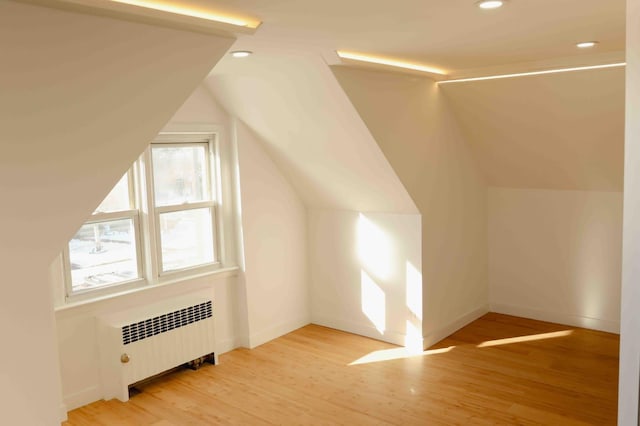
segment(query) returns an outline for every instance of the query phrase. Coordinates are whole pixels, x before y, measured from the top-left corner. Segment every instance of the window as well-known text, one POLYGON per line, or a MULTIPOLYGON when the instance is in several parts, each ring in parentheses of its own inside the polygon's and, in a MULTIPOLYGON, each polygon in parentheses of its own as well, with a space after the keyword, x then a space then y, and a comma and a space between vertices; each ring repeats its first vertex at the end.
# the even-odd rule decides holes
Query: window
POLYGON ((151 162, 153 185, 155 220, 157 224, 160 249, 159 266, 162 273, 215 262, 213 235, 213 220, 215 212, 209 168, 209 147, 207 143, 191 144, 168 144, 154 144, 151 148, 151 162))
POLYGON ((165 134, 158 137, 126 173, 70 241, 64 253, 68 299, 97 295, 160 282, 165 280, 220 268, 218 233, 219 177, 215 134, 165 134))

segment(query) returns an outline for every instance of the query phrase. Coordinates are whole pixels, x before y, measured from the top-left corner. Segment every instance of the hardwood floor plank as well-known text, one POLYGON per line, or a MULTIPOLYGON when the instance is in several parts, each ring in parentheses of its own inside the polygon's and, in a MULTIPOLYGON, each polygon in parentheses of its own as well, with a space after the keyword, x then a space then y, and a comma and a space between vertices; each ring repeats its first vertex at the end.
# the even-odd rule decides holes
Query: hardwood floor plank
POLYGON ((421 354, 409 354, 393 345, 312 324, 252 350, 240 349, 221 355, 221 365, 204 367, 197 371, 178 371, 145 384, 128 403, 100 401, 70 412, 67 426, 104 425, 263 425, 276 424, 299 425, 581 425, 616 425, 619 336, 611 334, 491 313, 465 327, 421 354))

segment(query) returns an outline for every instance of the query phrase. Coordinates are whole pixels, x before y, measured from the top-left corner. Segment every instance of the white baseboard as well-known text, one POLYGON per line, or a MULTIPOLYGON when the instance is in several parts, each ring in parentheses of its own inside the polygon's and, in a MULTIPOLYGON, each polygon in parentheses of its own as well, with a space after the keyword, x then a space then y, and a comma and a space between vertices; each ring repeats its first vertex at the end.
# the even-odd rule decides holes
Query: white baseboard
POLYGON ((219 355, 229 352, 237 348, 242 347, 242 339, 235 337, 226 339, 216 340, 216 354, 219 355))
POLYGON ((67 419, 68 421, 68 414, 67 416, 68 410, 66 404, 62 403, 61 403, 59 408, 60 416, 60 421, 61 423, 66 421, 67 419))
POLYGON ((96 401, 101 400, 103 396, 100 386, 96 385, 68 395, 64 395, 64 400, 65 410, 68 411, 78 408, 96 401))
POLYGON ((492 312, 550 322, 607 332, 620 334, 620 325, 619 321, 615 321, 593 318, 561 312, 555 312, 506 304, 492 303, 490 307, 492 312))
POLYGON ((317 315, 312 315, 312 323, 323 326, 359 335, 394 344, 401 346, 405 346, 406 335, 402 333, 387 330, 383 333, 381 333, 372 325, 327 316, 317 315))
POLYGON ((295 330, 310 324, 310 320, 309 317, 305 316, 292 321, 288 321, 265 328, 256 332, 250 333, 249 340, 249 348, 252 349, 265 343, 289 333, 295 330))
POLYGON ((489 312, 489 305, 483 305, 460 316, 451 322, 428 333, 424 337, 424 341, 425 349, 429 347, 452 334, 458 330, 479 318, 489 312))

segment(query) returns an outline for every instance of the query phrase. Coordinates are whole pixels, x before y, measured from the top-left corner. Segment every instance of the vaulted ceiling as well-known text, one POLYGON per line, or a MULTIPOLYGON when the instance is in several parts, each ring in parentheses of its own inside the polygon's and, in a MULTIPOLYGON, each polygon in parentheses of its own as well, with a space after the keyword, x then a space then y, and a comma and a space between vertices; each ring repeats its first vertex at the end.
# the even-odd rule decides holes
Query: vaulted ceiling
POLYGON ((505 6, 496 10, 481 10, 476 5, 477 0, 318 0, 155 0, 166 3, 177 3, 195 8, 226 12, 232 15, 256 18, 264 22, 253 36, 240 36, 237 47, 254 49, 264 43, 293 44, 307 48, 328 51, 342 49, 389 56, 436 66, 452 72, 468 69, 500 66, 507 64, 554 61, 569 58, 576 63, 599 62, 613 54, 619 54, 624 50, 625 34, 625 0, 508 0, 505 6), (577 50, 575 42, 598 39, 599 44, 595 50, 577 50))
MULTIPOLYGON (((215 2, 216 6, 265 21, 253 36, 240 36, 233 48, 255 50, 255 58, 248 59, 259 67, 265 66, 264 56, 272 55, 274 49, 291 52, 322 53, 329 64, 336 64, 330 53, 337 49, 357 51, 414 61, 443 68, 453 75, 478 75, 527 71, 560 67, 598 64, 624 61, 625 16, 625 0, 509 0, 503 8, 491 11, 479 10, 475 0, 401 0, 393 2, 364 0, 336 1, 237 0, 232 2, 215 2), (574 44, 585 40, 598 40, 599 44, 592 50, 579 50, 574 44)), ((441 85, 440 89, 449 103, 489 185, 509 187, 617 191, 623 190, 624 67, 510 79, 441 85)), ((214 70, 214 74, 252 65, 234 63, 234 59, 226 56, 214 70)), ((189 0, 190 4, 213 6, 214 2, 189 0)), ((257 77, 261 72, 254 68, 253 72, 257 77)))
MULTIPOLYGON (((356 112, 344 103, 345 97, 326 66, 341 64, 335 50, 348 50, 415 62, 440 68, 453 77, 495 74, 624 61, 625 25, 625 0, 506 0, 504 8, 482 11, 475 0, 323 0, 115 0, 121 2, 169 5, 263 22, 256 31, 237 31, 233 49, 253 50, 255 55, 240 62, 227 54, 214 69, 207 83, 222 103, 261 136, 293 180, 298 182, 309 201, 325 200, 321 204, 345 206, 337 200, 357 200, 357 206, 383 206, 382 196, 365 196, 368 191, 353 188, 382 188, 380 182, 387 182, 391 193, 397 193, 390 181, 370 171, 380 168, 388 170, 383 158, 376 157, 376 167, 361 167, 358 156, 345 156, 347 140, 355 152, 373 141, 356 112), (594 49, 577 49, 577 41, 598 40, 594 49), (324 150, 325 166, 314 152, 324 150)), ((554 75, 442 85, 441 90, 449 102, 489 185, 518 187, 620 191, 622 187, 624 67, 554 75)), ((114 4, 113 0, 27 0, 45 2, 114 4)), ((411 207, 405 196, 393 203, 411 207)))
POLYGON ((489 185, 503 187, 578 190, 623 191, 625 80, 624 68, 612 68, 514 78, 440 85, 440 89, 451 105, 466 139, 484 172, 489 185))

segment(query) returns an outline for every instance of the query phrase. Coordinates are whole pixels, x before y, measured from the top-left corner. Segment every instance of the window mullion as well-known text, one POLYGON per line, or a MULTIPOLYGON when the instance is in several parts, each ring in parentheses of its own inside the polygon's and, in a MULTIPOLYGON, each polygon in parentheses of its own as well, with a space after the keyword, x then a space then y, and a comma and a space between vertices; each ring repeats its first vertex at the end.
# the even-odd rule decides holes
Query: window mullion
POLYGON ((199 271, 211 271, 220 268, 222 241, 219 206, 221 192, 219 155, 216 136, 207 132, 185 133, 177 134, 160 134, 127 172, 128 182, 128 207, 124 196, 125 186, 118 184, 101 204, 93 215, 85 222, 72 241, 63 248, 62 256, 65 266, 65 293, 67 300, 86 300, 122 289, 128 289, 148 284, 162 283, 179 278, 187 278, 199 271), (156 195, 159 202, 170 202, 183 199, 203 198, 206 200, 160 206, 156 206, 156 195), (162 156, 154 171, 155 145, 162 156), (85 248, 92 240, 95 232, 96 249, 85 248), (160 173, 158 190, 156 194, 156 173, 160 173), (116 262, 120 262, 116 268, 125 268, 110 270, 116 262), (126 208, 118 211, 108 211, 113 208, 126 208), (137 272, 137 278, 127 279, 137 272), (130 252, 123 252, 126 246, 130 252))
POLYGON ((172 212, 189 210, 205 208, 211 208, 215 205, 213 201, 204 201, 202 202, 188 203, 184 204, 172 205, 157 207, 155 209, 156 214, 160 214, 165 213, 172 212))
POLYGON ((159 249, 159 239, 158 222, 155 209, 155 200, 151 151, 149 146, 141 156, 142 160, 143 173, 140 173, 142 182, 140 186, 143 193, 140 198, 143 202, 143 206, 142 210, 145 228, 145 246, 148 251, 148 255, 145 259, 145 263, 147 268, 148 279, 154 283, 159 275, 160 268, 159 249))
POLYGON ((94 213, 89 220, 86 221, 85 224, 99 223, 102 222, 123 219, 131 219, 137 215, 138 211, 134 209, 128 210, 119 211, 104 213, 94 213))

